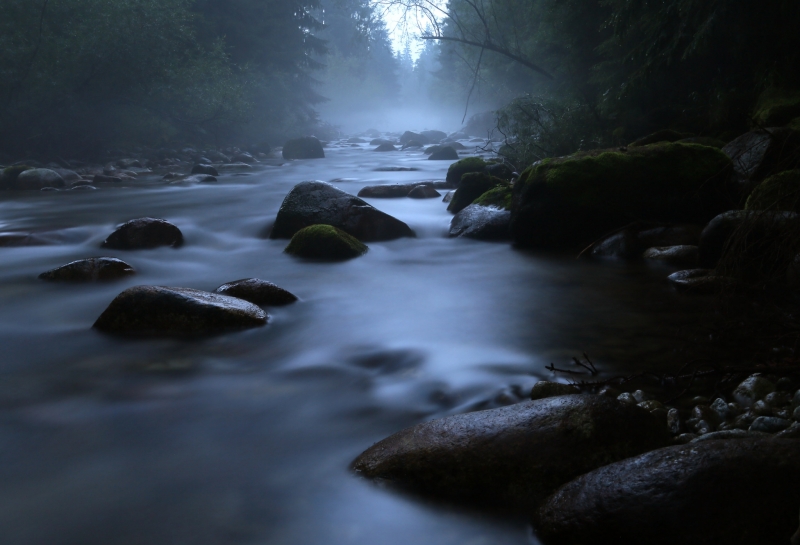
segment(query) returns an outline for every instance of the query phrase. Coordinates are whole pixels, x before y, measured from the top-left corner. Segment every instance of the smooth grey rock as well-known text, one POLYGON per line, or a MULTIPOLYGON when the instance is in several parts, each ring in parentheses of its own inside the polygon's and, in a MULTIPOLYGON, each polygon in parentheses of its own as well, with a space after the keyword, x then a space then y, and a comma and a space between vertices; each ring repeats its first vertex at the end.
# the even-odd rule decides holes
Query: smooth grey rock
POLYGON ((449 233, 449 237, 461 237, 482 240, 506 240, 510 238, 510 224, 511 212, 507 210, 502 210, 492 207, 487 207, 476 204, 472 204, 457 212, 451 221, 449 233))
POLYGON ((83 282, 92 282, 114 280, 135 274, 135 270, 129 265, 123 261, 112 257, 99 257, 73 261, 67 264, 45 272, 39 275, 40 279, 52 281, 83 282))
POLYGON ((141 249, 150 249, 163 246, 179 247, 183 242, 183 236, 180 230, 174 225, 166 220, 146 217, 128 221, 120 226, 104 241, 103 246, 109 248, 126 250, 141 249))
POLYGON ((325 224, 338 228, 364 242, 390 240, 402 237, 415 237, 414 233, 406 224, 395 218, 376 209, 361 199, 346 193, 325 182, 309 181, 298 184, 286 196, 279 210, 269 238, 291 238, 297 231, 310 225, 325 224))
POLYGON ((211 334, 233 329, 250 328, 265 325, 269 316, 259 307, 241 299, 187 288, 152 286, 137 286, 125 290, 117 296, 95 322, 93 327, 103 332, 121 335, 144 336, 174 336, 211 334))
POLYGON ((576 394, 580 394, 580 390, 573 385, 546 381, 543 380, 536 383, 532 388, 530 396, 530 400, 535 400, 564 395, 576 394))
POLYGON ((733 391, 733 395, 737 402, 743 407, 752 407, 756 401, 762 400, 770 393, 775 392, 775 385, 770 381, 764 377, 759 375, 752 375, 740 383, 733 391))
POLYGON ((286 305, 297 301, 299 299, 295 295, 284 289, 270 282, 255 278, 248 278, 226 283, 216 288, 215 292, 221 294, 239 298, 257 305, 277 306, 286 305))
POLYGON ((696 246, 683 245, 681 246, 653 247, 648 249, 643 253, 643 258, 648 260, 661 262, 671 265, 689 267, 697 267, 699 262, 699 248, 696 246))
POLYGON ((204 164, 195 164, 191 170, 191 174, 201 174, 213 176, 219 176, 217 169, 210 165, 204 164))
POLYGON ((459 160, 458 152, 453 148, 449 146, 445 146, 440 149, 433 152, 428 158, 428 160, 459 160))
POLYGON ((791 423, 789 420, 781 418, 768 416, 758 416, 750 427, 750 431, 758 431, 768 433, 776 433, 789 427, 791 423))
POLYGON ((800 505, 800 459, 796 440, 767 439, 708 440, 656 450, 608 465, 581 476, 560 488, 534 515, 534 528, 537 536, 544 544, 646 543, 653 545, 773 545, 787 542, 797 527, 797 510, 800 505))
POLYGON ((414 187, 408 194, 408 198, 421 199, 425 199, 441 197, 441 194, 435 189, 431 186, 422 184, 414 187))
POLYGON ((430 184, 409 183, 407 184, 390 184, 371 186, 365 186, 358 192, 357 196, 365 198, 396 198, 407 197, 414 188, 420 185, 426 185, 430 186, 430 184))
POLYGON ((731 289, 736 287, 736 282, 731 278, 714 274, 715 271, 708 269, 689 269, 691 270, 678 271, 669 275, 667 279, 676 289, 695 294, 710 294, 717 293, 726 289, 731 289))
POLYGON ((591 253, 592 257, 603 258, 628 259, 634 259, 640 257, 641 253, 639 242, 634 232, 626 229, 612 235, 597 243, 592 249, 591 253))
POLYGON ((683 425, 681 420, 679 411, 674 408, 668 409, 667 418, 667 425, 669 429, 672 434, 676 435, 680 434, 684 430, 683 425))
POLYGON ((378 152, 388 152, 397 151, 397 149, 393 144, 384 142, 386 143, 382 143, 375 148, 374 147, 373 151, 378 152))
POLYGON ((590 395, 568 395, 518 403, 507 407, 452 416, 420 424, 397 433, 369 448, 354 461, 352 468, 365 477, 393 483, 403 488, 434 497, 464 503, 503 507, 515 511, 535 506, 560 485, 596 467, 667 444, 670 438, 663 423, 638 407, 628 406, 611 399, 590 395))
POLYGON ((61 188, 66 186, 64 179, 56 172, 50 169, 38 168, 22 171, 13 183, 12 188, 20 190, 40 190, 46 187, 61 188))

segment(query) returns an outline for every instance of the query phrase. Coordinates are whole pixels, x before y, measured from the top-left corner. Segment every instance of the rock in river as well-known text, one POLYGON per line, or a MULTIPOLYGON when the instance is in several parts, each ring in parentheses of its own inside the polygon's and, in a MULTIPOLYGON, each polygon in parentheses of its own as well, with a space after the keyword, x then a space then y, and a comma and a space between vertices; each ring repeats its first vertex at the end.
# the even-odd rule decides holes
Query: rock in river
POLYGON ((284 252, 303 258, 330 260, 345 260, 363 255, 368 251, 368 247, 354 237, 341 230, 329 225, 313 225, 302 229, 295 234, 284 252))
POLYGON ((39 275, 39 279, 55 281, 90 282, 113 280, 135 274, 135 270, 129 265, 123 261, 112 257, 98 257, 74 261, 62 266, 45 272, 39 275))
POLYGON ((226 283, 218 287, 214 292, 234 297, 259 305, 279 306, 289 304, 299 300, 296 296, 288 291, 270 282, 255 278, 249 278, 226 283))
POLYGON ((124 250, 141 249, 148 249, 163 246, 179 247, 183 242, 183 236, 181 231, 174 225, 162 219, 145 217, 128 221, 116 229, 103 243, 104 247, 124 250))
POLYGON ((296 185, 285 198, 279 210, 269 238, 290 238, 299 230, 310 225, 323 224, 336 227, 364 242, 390 240, 402 237, 415 237, 414 232, 404 223, 389 215, 378 210, 359 198, 348 194, 325 182, 307 181, 296 185))
POLYGON ((151 286, 135 286, 124 291, 117 296, 95 322, 93 327, 107 333, 140 336, 176 336, 220 333, 226 330, 256 327, 267 323, 268 315, 261 309, 253 304, 238 298, 188 288, 151 286))
POLYGON ((471 204, 457 213, 451 221, 449 233, 449 237, 463 237, 481 240, 502 240, 510 238, 510 225, 511 211, 488 207, 477 204, 471 204))
POLYGON ((17 177, 13 185, 13 189, 30 190, 39 190, 46 187, 62 188, 66 185, 64 179, 56 172, 50 169, 38 168, 22 171, 17 177))
POLYGON ((733 441, 707 441, 661 449, 603 467, 578 478, 559 489, 534 516, 534 526, 538 537, 544 544, 605 543, 643 543, 655 545, 771 545, 787 543, 797 528, 797 515, 800 504, 800 441, 788 439, 742 439, 733 441))
POLYGON ((321 142, 315 137, 310 136, 289 140, 283 145, 282 155, 284 159, 307 159, 324 158, 325 156, 321 142))
POLYGON ((589 395, 568 395, 524 402, 501 408, 458 415, 423 423, 399 432, 371 446, 353 462, 352 468, 365 477, 393 482, 403 488, 441 499, 516 510, 532 508, 563 484, 595 468, 669 444, 669 434, 665 424, 640 407, 625 405, 613 399, 589 395))

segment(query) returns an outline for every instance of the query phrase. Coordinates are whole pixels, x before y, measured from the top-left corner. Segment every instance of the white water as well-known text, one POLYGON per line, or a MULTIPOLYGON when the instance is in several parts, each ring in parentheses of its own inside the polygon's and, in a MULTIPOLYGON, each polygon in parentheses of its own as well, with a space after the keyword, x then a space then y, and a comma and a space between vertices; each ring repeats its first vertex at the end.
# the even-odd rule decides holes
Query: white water
POLYGON ((370 200, 371 204, 407 222, 419 237, 371 244, 368 255, 343 263, 325 264, 300 261, 281 253, 287 242, 263 238, 286 192, 301 180, 324 179, 353 194, 367 184, 443 179, 448 162, 427 161, 420 151, 381 154, 350 146, 326 149, 327 158, 266 167, 247 176, 222 176, 217 184, 178 186, 141 182, 92 192, 0 193, 0 231, 57 231, 60 245, 0 249, 0 541, 5 545, 431 544, 486 545, 536 543, 524 521, 502 521, 429 505, 382 490, 349 474, 347 466, 359 452, 390 433, 426 419, 512 401, 539 379, 551 376, 543 367, 552 361, 563 367, 585 350, 607 370, 621 372, 667 361, 670 337, 680 318, 683 302, 664 284, 665 273, 636 265, 586 263, 569 256, 544 256, 513 250, 508 244, 446 239, 450 216, 441 200, 370 200), (94 332, 90 326, 116 294, 134 284, 152 284, 212 290, 223 283, 248 276, 272 281, 301 297, 299 304, 268 309, 272 319, 267 327, 200 340, 122 340, 94 332), (186 243, 179 249, 108 252, 99 245, 118 223, 141 216, 163 217, 181 227, 186 243), (36 279, 39 273, 76 259, 101 255, 117 256, 134 266, 139 274, 120 282, 96 285, 49 284, 36 279), (416 172, 375 172, 376 166, 418 166, 416 172))

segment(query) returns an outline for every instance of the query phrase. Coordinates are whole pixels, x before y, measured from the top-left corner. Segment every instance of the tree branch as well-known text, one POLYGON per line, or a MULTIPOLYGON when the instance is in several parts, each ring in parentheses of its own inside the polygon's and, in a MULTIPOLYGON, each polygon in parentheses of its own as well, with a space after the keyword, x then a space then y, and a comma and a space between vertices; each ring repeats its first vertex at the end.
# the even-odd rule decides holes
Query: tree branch
POLYGON ((488 41, 482 43, 470 40, 455 37, 439 36, 420 36, 420 39, 427 40, 433 40, 450 41, 481 48, 487 50, 493 51, 519 63, 528 68, 546 77, 551 80, 555 79, 550 73, 531 62, 511 52, 488 41))

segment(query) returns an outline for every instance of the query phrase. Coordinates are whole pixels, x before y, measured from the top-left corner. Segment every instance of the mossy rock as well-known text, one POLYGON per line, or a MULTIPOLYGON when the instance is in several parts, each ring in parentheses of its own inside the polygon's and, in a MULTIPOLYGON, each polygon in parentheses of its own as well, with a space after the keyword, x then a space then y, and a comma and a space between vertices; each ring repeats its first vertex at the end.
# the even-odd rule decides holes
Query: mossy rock
POLYGON ((23 165, 15 165, 4 168, 0 177, 0 188, 11 188, 15 183, 18 177, 22 172, 33 169, 34 167, 23 165))
POLYGON ((335 227, 328 225, 313 225, 304 228, 295 233, 285 251, 286 253, 305 258, 332 260, 344 260, 360 256, 368 251, 368 247, 354 237, 335 227))
POLYGON ((483 172, 488 163, 479 157, 467 157, 456 162, 450 165, 446 177, 446 182, 449 187, 458 187, 461 179, 464 174, 474 172, 483 172))
POLYGON ((709 137, 698 136, 696 137, 691 137, 682 139, 677 142, 682 143, 690 143, 713 147, 718 149, 722 149, 728 143, 725 141, 717 138, 709 137))
POLYGON ((676 223, 705 223, 719 213, 733 207, 727 193, 731 177, 731 159, 720 150, 695 144, 663 143, 621 151, 599 150, 562 158, 547 159, 527 168, 513 186, 512 231, 517 245, 528 247, 573 248, 583 247, 609 231, 635 221, 656 221, 676 223))
POLYGON ((512 191, 511 187, 507 185, 494 187, 473 201, 473 204, 496 207, 502 209, 510 210, 512 201, 512 191))
POLYGON ((508 186, 508 183, 501 179, 482 172, 471 172, 463 175, 460 184, 446 210, 456 213, 473 203, 477 199, 489 191, 499 186, 508 186))
POLYGON ((635 141, 629 144, 628 147, 641 147, 662 142, 675 142, 690 137, 690 134, 682 133, 670 129, 666 129, 651 134, 635 141))
POLYGON ((800 170, 791 170, 774 175, 765 180, 755 188, 747 200, 745 210, 764 210, 800 212, 800 170))
POLYGON ((784 90, 771 88, 764 92, 760 97, 757 104, 753 118, 755 124, 760 127, 771 127, 784 126, 790 124, 794 118, 800 117, 800 91, 784 90))

